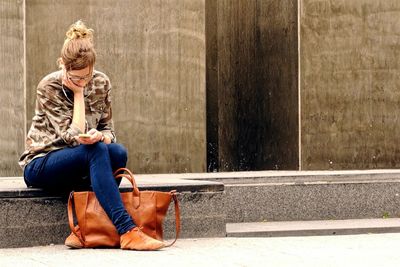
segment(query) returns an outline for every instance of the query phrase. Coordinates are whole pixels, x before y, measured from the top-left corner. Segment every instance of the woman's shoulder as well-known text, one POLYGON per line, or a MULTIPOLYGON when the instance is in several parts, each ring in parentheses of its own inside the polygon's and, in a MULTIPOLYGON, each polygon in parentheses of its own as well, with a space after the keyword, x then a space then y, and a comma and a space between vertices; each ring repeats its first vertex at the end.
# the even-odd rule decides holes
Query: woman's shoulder
POLYGON ((111 89, 111 85, 109 77, 104 73, 100 71, 96 70, 93 71, 93 76, 92 83, 94 87, 98 88, 102 87, 107 90, 111 89))
POLYGON ((46 75, 42 78, 41 82, 45 82, 52 81, 56 80, 61 81, 61 77, 62 71, 60 70, 56 71, 55 71, 46 75))
POLYGON ((42 90, 49 89, 54 89, 60 87, 61 87, 62 83, 61 70, 60 70, 48 74, 42 78, 38 85, 38 89, 40 90, 41 88, 42 90))
POLYGON ((93 73, 93 79, 97 80, 102 81, 110 82, 110 80, 108 76, 104 73, 100 71, 96 70, 94 70, 93 73))

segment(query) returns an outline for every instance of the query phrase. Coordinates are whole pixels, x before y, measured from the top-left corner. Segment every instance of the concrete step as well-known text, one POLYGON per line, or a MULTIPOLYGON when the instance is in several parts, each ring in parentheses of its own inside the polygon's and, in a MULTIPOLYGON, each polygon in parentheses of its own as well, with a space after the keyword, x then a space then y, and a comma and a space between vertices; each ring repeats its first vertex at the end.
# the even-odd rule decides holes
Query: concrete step
MULTIPOLYGON (((68 224, 67 207, 67 196, 57 196, 39 189, 26 188, 22 177, 0 178, 0 248, 11 247, 34 246, 53 244, 62 244, 70 232, 68 224)), ((224 187, 222 183, 209 181, 200 181, 177 179, 172 176, 155 177, 146 175, 139 175, 135 177, 140 190, 151 190, 166 191, 175 190, 179 192, 178 198, 180 202, 181 216, 181 238, 220 237, 226 237, 226 225, 223 201, 224 187)), ((171 203, 164 225, 164 238, 169 239, 175 236, 175 221, 173 205, 171 203)), ((120 187, 121 191, 127 191, 132 187, 124 180, 120 187)))
MULTIPOLYGON (((153 190, 168 191, 174 189, 180 193, 179 198, 181 204, 182 238, 221 237, 226 235, 226 223, 291 221, 333 220, 377 218, 388 217, 400 217, 400 170, 367 170, 367 171, 274 171, 217 173, 167 174, 136 175, 136 180, 141 190, 153 190)), ((41 190, 26 188, 22 177, 0 178, 0 241, 0 247, 10 247, 46 245, 51 243, 62 244, 69 231, 67 223, 66 198, 49 194, 41 190)), ((165 236, 170 239, 174 234, 172 205, 165 223, 165 236)), ((130 188, 125 181, 120 190, 125 191, 130 188)))
POLYGON ((400 218, 388 218, 386 219, 363 219, 341 220, 295 221, 267 222, 239 223, 227 223, 227 237, 273 237, 296 236, 308 236, 331 235, 367 234, 370 233, 400 233, 400 218))
POLYGON ((261 171, 194 174, 182 174, 178 176, 182 179, 191 179, 222 182, 225 186, 225 206, 227 223, 270 221, 295 221, 353 219, 380 218, 384 216, 395 217, 400 217, 400 170, 393 169, 371 170, 321 171, 261 171))
POLYGON ((294 221, 329 220, 360 219, 390 217, 400 217, 400 172, 396 170, 376 170, 372 171, 313 172, 264 172, 250 178, 221 177, 215 180, 225 184, 225 207, 228 223, 271 221, 294 221))

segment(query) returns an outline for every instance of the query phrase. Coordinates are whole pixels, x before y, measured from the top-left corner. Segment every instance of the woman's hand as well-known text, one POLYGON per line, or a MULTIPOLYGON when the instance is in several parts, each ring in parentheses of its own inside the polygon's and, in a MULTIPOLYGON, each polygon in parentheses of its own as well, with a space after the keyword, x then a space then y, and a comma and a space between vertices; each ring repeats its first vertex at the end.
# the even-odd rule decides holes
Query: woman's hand
POLYGON ((74 83, 70 80, 67 78, 67 74, 65 69, 63 67, 63 74, 62 83, 70 89, 74 94, 74 95, 78 93, 83 95, 84 87, 85 86, 81 87, 74 83))
POLYGON ((88 145, 93 144, 99 142, 103 138, 103 134, 97 130, 93 128, 86 133, 91 136, 89 137, 85 137, 85 138, 77 136, 75 137, 77 141, 81 144, 85 144, 88 145))

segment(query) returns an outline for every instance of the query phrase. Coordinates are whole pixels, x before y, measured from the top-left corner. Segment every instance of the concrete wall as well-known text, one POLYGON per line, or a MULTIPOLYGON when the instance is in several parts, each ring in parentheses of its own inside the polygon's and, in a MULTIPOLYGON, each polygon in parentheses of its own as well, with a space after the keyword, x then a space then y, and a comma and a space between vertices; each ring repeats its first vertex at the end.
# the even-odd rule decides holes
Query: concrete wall
POLYGON ((0 7, 2 12, 11 18, 4 21, 10 23, 14 17, 19 17, 18 24, 9 29, 3 22, 1 26, 13 35, 4 39, 6 43, 0 43, 2 62, 13 58, 13 69, 8 73, 1 73, 0 78, 9 77, 4 90, 7 97, 0 100, 8 104, 4 114, 0 117, 19 116, 11 121, 10 130, 2 140, 6 140, 7 150, 2 150, 0 165, 6 159, 6 167, 1 166, 0 175, 12 175, 20 172, 16 163, 18 155, 22 152, 24 113, 20 111, 17 116, 14 100, 19 101, 17 108, 23 110, 23 39, 23 6, 26 2, 26 63, 27 81, 26 104, 27 114, 26 126, 29 128, 34 111, 36 88, 37 84, 44 75, 57 69, 56 60, 59 56, 67 27, 78 19, 82 19, 95 30, 95 39, 98 55, 97 69, 109 74, 113 87, 113 113, 118 140, 129 149, 129 167, 137 173, 204 172, 206 167, 205 137, 205 5, 204 0, 192 0, 134 1, 126 0, 110 1, 106 0, 94 1, 65 0, 61 1, 32 0, 28 1, 3 1, 0 7), (3 172, 8 167, 12 172, 3 172), (14 139, 18 130, 18 139, 14 139))
POLYGON ((354 0, 350 1, 334 0, 301 0, 301 33, 300 47, 301 51, 301 144, 302 152, 301 157, 302 169, 356 169, 379 168, 398 168, 400 164, 400 144, 399 140, 400 126, 400 79, 399 72, 400 46, 400 2, 395 0, 354 0))
POLYGON ((206 4, 207 10, 207 108, 208 168, 212 170, 228 171, 237 170, 298 169, 298 75, 297 28, 297 1, 289 0, 251 0, 227 1, 207 0, 206 4))
POLYGON ((129 167, 140 173, 173 172, 199 172, 207 170, 316 169, 343 169, 396 168, 400 166, 399 117, 400 79, 397 72, 400 49, 400 2, 393 0, 236 0, 174 0, 152 1, 129 0, 109 1, 47 0, 13 1, 6 0, 0 2, 1 20, 0 60, 8 65, 0 70, 1 87, 0 114, 4 127, 0 134, 0 176, 21 174, 16 162, 23 147, 24 128, 29 126, 33 112, 36 83, 47 73, 56 69, 56 62, 68 25, 80 18, 95 29, 99 57, 97 68, 107 73, 113 82, 114 115, 119 141, 127 146, 130 154, 129 167), (24 77, 24 44, 26 44, 26 83, 24 77), (206 145, 209 154, 206 163, 206 145), (26 28, 24 41, 24 19, 26 28))
POLYGON ((0 71, 0 79, 1 83, 0 90, 0 118, 1 122, 0 141, 0 175, 5 176, 13 176, 19 174, 20 170, 16 162, 20 153, 23 149, 24 135, 24 121, 25 117, 24 106, 24 70, 23 63, 24 54, 23 29, 24 23, 23 6, 20 1, 10 0, 4 0, 0 2, 0 31, 1 35, 0 42, 0 60, 1 64, 0 71))
POLYGON ((373 0, 334 1, 323 0, 277 1, 273 0, 231 1, 207 0, 207 85, 208 169, 227 170, 293 169, 347 169, 396 168, 400 166, 400 143, 397 139, 400 128, 398 100, 400 96, 398 89, 400 82, 397 71, 400 51, 400 23, 399 19, 400 5, 399 1, 373 0), (300 71, 296 64, 300 59, 300 71))

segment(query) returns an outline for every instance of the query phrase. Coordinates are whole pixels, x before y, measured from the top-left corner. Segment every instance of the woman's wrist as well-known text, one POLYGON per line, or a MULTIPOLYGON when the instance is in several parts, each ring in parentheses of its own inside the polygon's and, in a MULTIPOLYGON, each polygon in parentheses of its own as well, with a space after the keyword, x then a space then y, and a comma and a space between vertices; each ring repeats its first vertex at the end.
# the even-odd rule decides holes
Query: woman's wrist
POLYGON ((106 144, 110 144, 111 142, 111 138, 107 135, 101 132, 100 132, 102 136, 101 137, 99 141, 102 142, 104 142, 106 144))

